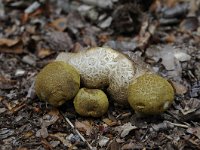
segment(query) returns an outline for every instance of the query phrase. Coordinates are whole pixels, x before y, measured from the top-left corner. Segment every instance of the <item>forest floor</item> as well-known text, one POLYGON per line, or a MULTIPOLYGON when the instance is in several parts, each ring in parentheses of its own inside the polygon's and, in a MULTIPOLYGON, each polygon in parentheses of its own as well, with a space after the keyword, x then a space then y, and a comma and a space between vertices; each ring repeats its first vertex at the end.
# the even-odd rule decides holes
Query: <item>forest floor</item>
POLYGON ((40 0, 36 1, 32 0, 0 0, 0 150, 7 150, 14 149, 18 150, 37 149, 41 150, 46 149, 96 149, 105 150, 160 149, 171 150, 200 149, 200 37, 200 2, 197 0, 167 0, 163 1, 159 0, 136 0, 133 2, 130 0, 122 1, 124 0, 76 0, 72 1, 68 0, 40 0), (54 60, 59 53, 65 51, 78 52, 85 48, 97 46, 108 46, 121 52, 127 54, 133 59, 139 59, 146 63, 156 72, 170 81, 176 92, 174 101, 171 107, 165 112, 160 115, 155 116, 141 117, 137 115, 131 107, 124 108, 111 101, 108 112, 103 117, 99 118, 81 117, 75 111, 72 103, 66 104, 59 108, 54 108, 48 104, 39 100, 34 91, 34 81, 37 74, 45 65, 54 60), (79 131, 87 142, 83 141, 76 131, 79 131), (74 124, 75 129, 68 123, 66 117, 74 124))

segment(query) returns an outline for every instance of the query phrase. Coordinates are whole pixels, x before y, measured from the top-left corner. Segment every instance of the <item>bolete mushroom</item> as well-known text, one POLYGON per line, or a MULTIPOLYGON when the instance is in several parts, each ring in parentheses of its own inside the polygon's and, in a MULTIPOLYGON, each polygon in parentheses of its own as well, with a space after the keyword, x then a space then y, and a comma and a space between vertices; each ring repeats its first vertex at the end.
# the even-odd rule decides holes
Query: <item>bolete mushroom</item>
POLYGON ((68 100, 72 99, 77 93, 80 87, 80 75, 78 71, 72 66, 64 62, 59 61, 55 61, 55 62, 50 63, 43 68, 38 74, 36 78, 35 84, 35 88, 36 94, 41 100, 46 101, 52 105, 55 106, 59 106, 66 102, 68 100))
POLYGON ((81 88, 76 96, 75 95, 74 102, 74 106, 77 113, 82 116, 95 117, 100 117, 104 115, 107 112, 109 104, 108 99, 105 93, 101 90, 97 89, 93 89, 81 88))

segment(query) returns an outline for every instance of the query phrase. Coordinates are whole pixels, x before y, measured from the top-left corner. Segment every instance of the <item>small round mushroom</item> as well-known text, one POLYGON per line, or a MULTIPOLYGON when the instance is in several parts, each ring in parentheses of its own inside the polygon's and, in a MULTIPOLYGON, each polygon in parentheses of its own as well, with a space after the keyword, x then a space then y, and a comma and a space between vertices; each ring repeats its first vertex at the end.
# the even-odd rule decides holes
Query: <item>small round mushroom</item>
POLYGON ((74 106, 77 113, 82 116, 96 117, 100 117, 104 115, 107 112, 109 104, 108 99, 105 93, 101 90, 97 89, 93 89, 81 88, 76 96, 75 95, 74 102, 74 106))
POLYGON ((131 106, 137 113, 147 115, 154 115, 159 114, 165 111, 172 104, 174 97, 174 91, 172 87, 169 82, 165 79, 155 74, 149 74, 147 73, 143 75, 134 80, 130 85, 128 89, 128 101, 131 106))
POLYGON ((56 59, 58 61, 63 61, 72 65, 80 72, 82 85, 83 84, 85 88, 97 88, 95 89, 107 88, 108 93, 109 93, 111 98, 121 104, 128 104, 127 97, 127 93, 128 87, 130 82, 139 76, 145 73, 146 69, 140 67, 133 62, 126 56, 125 55, 110 48, 102 47, 95 47, 97 48, 93 48, 77 53, 70 53, 68 52, 59 54, 56 59))
POLYGON ((80 76, 78 71, 72 66, 64 62, 58 61, 50 63, 42 69, 39 73, 36 78, 35 84, 35 88, 36 94, 41 100, 46 101, 50 104, 54 106, 59 106, 71 99, 76 95, 80 87, 80 76))

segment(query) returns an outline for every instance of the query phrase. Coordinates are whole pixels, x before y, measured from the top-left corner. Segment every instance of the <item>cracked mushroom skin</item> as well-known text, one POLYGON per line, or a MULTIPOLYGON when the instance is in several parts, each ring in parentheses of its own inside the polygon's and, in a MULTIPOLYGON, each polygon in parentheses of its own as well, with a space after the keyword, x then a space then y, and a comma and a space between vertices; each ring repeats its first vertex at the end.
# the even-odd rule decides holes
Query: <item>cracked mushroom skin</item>
POLYGON ((76 96, 75 95, 74 102, 74 106, 77 113, 82 116, 91 117, 100 117, 104 115, 107 112, 109 105, 108 99, 105 93, 101 90, 97 89, 93 89, 81 88, 76 96))
POLYGON ((127 98, 128 92, 127 94, 129 84, 132 81, 139 76, 140 76, 146 72, 146 69, 140 67, 135 64, 126 56, 110 48, 102 47, 96 47, 77 53, 70 53, 68 52, 59 54, 56 59, 58 61, 63 61, 70 64, 76 68, 80 73, 81 77, 81 82, 85 88, 93 88, 98 89, 107 88, 107 91, 112 99, 121 104, 128 104, 127 98))
POLYGON ((165 111, 172 104, 174 97, 174 90, 170 84, 167 80, 155 74, 146 74, 139 77, 133 81, 130 85, 128 89, 128 101, 131 106, 135 111, 137 113, 147 115, 154 115, 159 114, 165 111))
POLYGON ((74 98, 76 94, 77 94, 80 87, 80 76, 78 71, 72 66, 64 62, 58 61, 54 62, 52 62, 45 66, 38 74, 36 78, 35 84, 35 88, 36 94, 39 98, 41 100, 46 101, 50 104, 57 107, 61 105, 67 101, 74 98))

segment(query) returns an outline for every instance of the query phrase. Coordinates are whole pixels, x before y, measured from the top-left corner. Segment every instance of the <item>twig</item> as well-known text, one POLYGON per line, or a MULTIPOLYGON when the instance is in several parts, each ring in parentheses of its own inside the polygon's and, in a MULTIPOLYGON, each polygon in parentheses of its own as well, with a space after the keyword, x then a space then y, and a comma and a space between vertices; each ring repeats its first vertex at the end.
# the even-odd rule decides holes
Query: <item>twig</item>
POLYGON ((94 150, 94 149, 86 140, 75 127, 72 123, 63 113, 63 112, 60 111, 60 113, 63 117, 65 121, 69 124, 76 134, 80 137, 82 141, 86 143, 90 150, 94 150))
POLYGON ((187 128, 185 129, 189 128, 189 126, 184 124, 174 123, 173 123, 169 121, 166 122, 168 123, 175 126, 183 128, 187 128))
POLYGON ((187 126, 189 125, 187 123, 182 121, 177 117, 169 111, 166 111, 166 113, 172 117, 177 121, 187 126))

